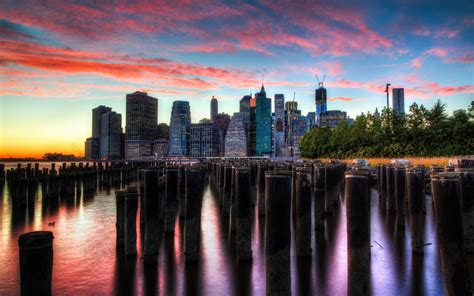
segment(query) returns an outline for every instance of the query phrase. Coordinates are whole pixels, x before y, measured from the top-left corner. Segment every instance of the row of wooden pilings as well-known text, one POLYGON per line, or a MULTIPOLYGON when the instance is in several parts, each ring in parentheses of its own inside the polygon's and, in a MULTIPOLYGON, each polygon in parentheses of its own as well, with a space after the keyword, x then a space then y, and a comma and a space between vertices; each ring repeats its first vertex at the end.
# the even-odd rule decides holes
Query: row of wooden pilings
MULTIPOLYGON (((345 201, 347 220, 348 291, 350 295, 370 295, 370 263, 371 233, 370 229, 371 187, 374 177, 368 169, 354 167, 348 172, 345 164, 337 162, 326 164, 311 162, 233 161, 221 162, 215 161, 193 166, 174 166, 167 164, 143 171, 140 175, 144 186, 131 186, 116 193, 117 217, 117 248, 123 248, 125 256, 136 256, 136 222, 139 205, 144 229, 144 262, 156 261, 161 233, 173 233, 177 210, 184 221, 184 252, 186 261, 199 260, 200 231, 203 186, 209 172, 212 185, 216 190, 222 216, 228 217, 229 229, 235 231, 237 260, 248 260, 252 258, 251 238, 252 214, 255 208, 258 216, 265 221, 266 295, 291 295, 290 253, 291 243, 291 216, 295 217, 296 251, 298 256, 311 256, 312 219, 314 224, 314 231, 324 231, 325 222, 340 204, 341 198, 345 201)), ((473 182, 471 171, 445 173, 435 172, 430 173, 439 248, 447 295, 463 295, 470 291, 469 276, 466 268, 465 253, 472 252, 473 182)), ((425 169, 388 166, 378 166, 377 171, 377 187, 379 191, 379 203, 382 209, 397 216, 397 227, 403 227, 407 215, 412 237, 412 249, 415 254, 422 254, 425 244, 423 240, 425 207, 425 169)), ((50 247, 52 260, 52 233, 45 232, 39 241, 50 247)), ((20 237, 20 252, 33 253, 28 247, 22 248, 24 238, 20 237)), ((22 284, 25 271, 26 267, 22 271, 22 284)))
POLYGON ((469 270, 466 255, 474 253, 474 170, 435 167, 427 168, 423 166, 411 167, 388 165, 378 165, 377 170, 378 179, 377 186, 380 199, 379 203, 382 209, 396 215, 396 226, 401 229, 405 229, 405 221, 408 221, 411 234, 411 245, 414 255, 422 255, 427 245, 424 240, 426 207, 426 198, 425 189, 429 189, 432 196, 433 215, 435 219, 438 244, 447 295, 466 295, 474 292, 474 274, 469 270))
POLYGON ((346 168, 344 164, 336 162, 324 165, 319 162, 312 163, 279 162, 265 161, 230 161, 224 162, 211 162, 211 183, 216 190, 222 216, 224 223, 228 221, 230 232, 235 231, 237 260, 248 260, 252 258, 252 245, 251 234, 253 214, 255 211, 260 219, 265 219, 265 230, 266 290, 267 295, 291 295, 290 253, 291 243, 291 217, 295 217, 296 245, 296 252, 298 256, 311 256, 312 217, 311 213, 312 197, 314 191, 314 218, 316 231, 323 231, 326 217, 332 215, 336 207, 340 206, 339 199, 343 182, 343 175, 346 168))

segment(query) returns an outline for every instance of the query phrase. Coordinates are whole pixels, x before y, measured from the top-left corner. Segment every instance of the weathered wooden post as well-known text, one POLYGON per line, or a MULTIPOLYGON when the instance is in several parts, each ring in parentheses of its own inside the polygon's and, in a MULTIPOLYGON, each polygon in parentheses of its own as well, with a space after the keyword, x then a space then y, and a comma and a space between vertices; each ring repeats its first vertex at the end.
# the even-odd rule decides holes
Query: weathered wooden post
POLYGON ((235 170, 235 203, 236 225, 236 240, 237 260, 247 260, 252 258, 252 241, 251 237, 252 221, 252 210, 250 188, 251 187, 250 182, 251 175, 250 168, 246 167, 237 167, 235 170))
POLYGON ((424 237, 425 215, 424 209, 425 197, 425 182, 424 173, 422 168, 411 168, 406 170, 406 185, 407 193, 406 197, 408 200, 408 208, 411 236, 411 240, 412 252, 422 254, 424 245, 424 237))
POLYGON ((396 224, 399 229, 404 229, 405 227, 405 177, 405 171, 406 171, 405 167, 396 167, 394 170, 395 195, 396 209, 396 224))
POLYGON ((144 254, 145 258, 149 259, 159 253, 160 229, 159 208, 161 205, 161 198, 158 187, 158 171, 154 170, 144 170, 144 213, 142 213, 145 217, 144 254))
POLYGON ((325 214, 325 195, 326 197, 325 190, 326 187, 325 182, 325 168, 322 164, 318 163, 314 165, 315 170, 314 175, 315 182, 314 207, 314 222, 316 231, 324 230, 324 223, 326 215, 325 214))
POLYGON ((325 198, 325 211, 326 215, 332 215, 335 207, 338 203, 339 196, 338 195, 339 192, 338 187, 339 186, 338 181, 338 171, 336 166, 332 164, 328 164, 325 169, 325 184, 326 188, 325 193, 326 197, 325 198))
POLYGON ((177 209, 178 203, 178 186, 177 186, 179 178, 179 170, 176 168, 172 168, 168 167, 166 171, 166 193, 165 216, 165 232, 170 233, 174 232, 176 216, 177 209))
POLYGON ((132 256, 137 254, 136 241, 136 220, 138 205, 138 193, 136 187, 127 187, 127 193, 125 197, 125 254, 128 256, 132 256))
POLYGON ((265 182, 266 184, 265 177, 265 172, 267 169, 267 164, 265 163, 258 163, 257 168, 256 184, 256 188, 257 196, 256 194, 258 209, 258 215, 260 216, 264 216, 266 211, 265 210, 265 182))
POLYGON ((369 180, 367 172, 361 171, 356 171, 345 174, 345 200, 346 204, 347 226, 348 270, 348 295, 370 295, 370 193, 369 180))
POLYGON ((124 246, 125 226, 125 196, 129 193, 125 190, 121 190, 119 191, 115 191, 116 199, 116 224, 115 222, 116 228, 116 247, 119 248, 124 246))
POLYGON ((291 214, 291 172, 285 171, 269 171, 265 173, 265 248, 266 270, 266 295, 291 295, 291 290, 290 258, 291 236, 290 224, 291 214))
POLYGON ((296 214, 297 218, 296 223, 296 247, 298 256, 311 256, 312 251, 311 246, 311 232, 312 228, 311 221, 311 169, 306 167, 297 169, 296 176, 296 214))
POLYGON ((222 200, 222 206, 221 211, 222 209, 222 215, 225 217, 229 217, 230 209, 231 187, 232 169, 233 171, 232 166, 228 165, 224 165, 224 180, 222 200))
POLYGON ((185 261, 196 261, 199 259, 200 239, 200 221, 201 185, 202 187, 201 178, 201 172, 199 168, 194 167, 190 167, 185 170, 186 179, 185 177, 186 187, 186 206, 184 232, 184 247, 185 261))
MULTIPOLYGON (((463 221, 464 243, 464 248, 467 253, 474 253, 474 171, 463 171, 459 173, 460 175, 461 187, 462 213, 463 221)), ((474 282, 470 284, 474 286, 474 282)), ((470 288, 474 289, 474 287, 470 288)))
POLYGON ((389 164, 386 168, 386 186, 387 192, 386 196, 387 202, 387 208, 389 212, 395 212, 396 210, 395 197, 395 177, 394 166, 389 164))
POLYGON ((185 214, 185 166, 181 165, 179 167, 178 176, 178 180, 179 200, 179 214, 180 218, 184 218, 185 214))
POLYGON ((20 235, 18 242, 19 246, 21 291, 21 295, 51 295, 52 272, 53 264, 53 234, 49 231, 35 231, 20 235))
POLYGON ((448 295, 468 295, 467 280, 467 271, 465 267, 463 244, 463 235, 462 216, 460 200, 461 196, 460 187, 460 179, 457 174, 447 173, 433 173, 431 177, 431 184, 433 199, 436 215, 436 226, 439 244, 440 255, 446 291, 448 295))

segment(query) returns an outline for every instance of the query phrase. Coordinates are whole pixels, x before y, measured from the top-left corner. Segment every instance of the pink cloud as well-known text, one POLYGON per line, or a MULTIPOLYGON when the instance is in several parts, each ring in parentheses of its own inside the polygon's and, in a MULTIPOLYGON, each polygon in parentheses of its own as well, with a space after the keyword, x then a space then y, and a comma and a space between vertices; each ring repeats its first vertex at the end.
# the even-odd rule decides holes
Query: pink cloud
POLYGON ((422 68, 423 64, 422 63, 422 59, 420 58, 415 58, 410 61, 410 65, 415 68, 420 69, 418 68, 422 68))
POLYGON ((429 55, 440 57, 446 57, 448 54, 448 50, 443 48, 435 47, 436 48, 432 48, 424 52, 424 54, 429 55))

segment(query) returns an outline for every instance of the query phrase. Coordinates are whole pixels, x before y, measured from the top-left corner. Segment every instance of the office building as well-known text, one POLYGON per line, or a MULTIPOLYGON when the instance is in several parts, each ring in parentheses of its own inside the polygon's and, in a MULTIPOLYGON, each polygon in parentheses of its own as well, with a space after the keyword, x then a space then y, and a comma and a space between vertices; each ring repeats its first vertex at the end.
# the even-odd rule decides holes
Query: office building
POLYGON ((275 94, 274 99, 274 104, 275 112, 274 110, 273 139, 273 143, 274 143, 273 147, 274 151, 273 155, 276 157, 282 156, 282 150, 285 146, 285 99, 283 94, 275 94))
POLYGON ((168 156, 169 148, 169 140, 164 138, 160 138, 154 141, 153 150, 153 154, 154 156, 159 158, 166 157, 168 156))
POLYGON ((394 113, 398 115, 403 114, 405 113, 404 104, 404 88, 393 88, 392 91, 392 104, 394 113))
POLYGON ((189 102, 185 101, 174 101, 173 103, 171 117, 170 121, 169 136, 169 156, 178 156, 183 157, 189 155, 189 151, 191 119, 190 109, 189 102))
POLYGON ((218 103, 217 99, 213 96, 211 100, 210 111, 210 117, 211 122, 215 122, 217 114, 218 114, 218 103))
POLYGON ((191 124, 190 131, 190 157, 215 157, 219 156, 219 132, 217 127, 215 123, 198 123, 196 124, 191 124))
POLYGON ((100 159, 118 159, 122 157, 121 152, 121 136, 122 132, 121 115, 115 112, 111 111, 110 112, 103 114, 101 120, 100 152, 100 159))
POLYGON ((126 94, 126 127, 125 154, 127 159, 143 157, 144 156, 152 156, 153 152, 153 145, 157 135, 157 116, 158 108, 157 110, 158 100, 155 98, 150 96, 145 92, 138 91, 131 94, 126 94))
POLYGON ((241 113, 234 113, 231 119, 227 133, 225 141, 225 148, 226 146, 225 155, 227 157, 243 157, 247 156, 248 149, 247 142, 247 133, 245 129, 243 118, 241 113))
POLYGON ((323 127, 327 127, 334 128, 340 123, 347 120, 347 113, 342 111, 336 110, 332 110, 321 113, 321 121, 320 126, 323 127))
POLYGON ((99 143, 99 139, 94 137, 89 137, 91 138, 87 138, 85 142, 85 158, 89 160, 95 160, 99 158, 100 148, 99 143))
POLYGON ((219 156, 223 156, 224 155, 225 147, 225 138, 230 121, 230 115, 229 115, 225 113, 218 113, 216 117, 215 123, 218 129, 219 133, 219 156))
POLYGON ((306 115, 307 122, 307 126, 308 130, 309 130, 316 127, 316 113, 314 112, 308 112, 307 117, 306 115))
POLYGON ((159 125, 158 123, 158 129, 157 138, 160 139, 164 139, 168 140, 169 138, 169 128, 168 124, 164 123, 160 123, 159 125))

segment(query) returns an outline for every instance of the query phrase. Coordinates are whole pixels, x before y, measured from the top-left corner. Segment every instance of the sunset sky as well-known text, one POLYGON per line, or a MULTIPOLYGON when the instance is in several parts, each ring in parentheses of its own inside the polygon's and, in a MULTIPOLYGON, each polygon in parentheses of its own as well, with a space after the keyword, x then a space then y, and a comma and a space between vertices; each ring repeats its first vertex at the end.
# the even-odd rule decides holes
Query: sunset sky
POLYGON ((346 110, 351 117, 385 106, 384 84, 390 82, 393 87, 405 87, 406 109, 414 102, 430 106, 439 98, 447 104, 449 113, 457 109, 466 108, 474 98, 474 1, 420 1, 368 1, 334 4, 330 1, 258 1, 254 2, 186 1, 168 1, 157 4, 107 4, 103 1, 85 2, 59 1, 14 1, 2 0, 0 6, 0 157, 42 156, 45 152, 59 152, 83 155, 84 140, 91 135, 91 109, 99 105, 109 106, 121 114, 125 124, 125 94, 138 90, 145 90, 158 99, 158 122, 169 122, 172 102, 176 100, 190 100, 193 123, 209 115, 209 104, 213 94, 219 99, 219 112, 231 113, 238 111, 238 102, 242 96, 259 90, 263 78, 267 94, 272 98, 275 93, 283 93, 288 101, 296 91, 296 99, 304 114, 314 110, 314 90, 317 84, 314 74, 327 74, 325 85, 328 90, 328 109, 346 110))

